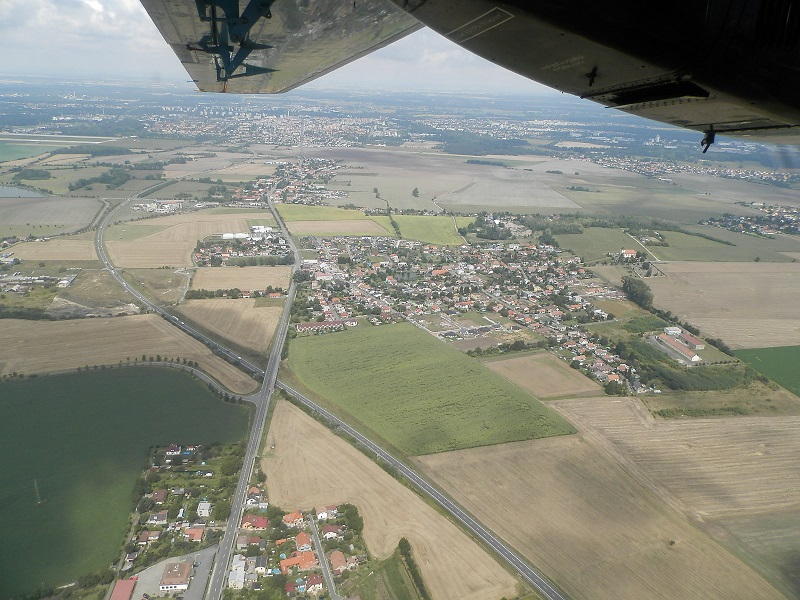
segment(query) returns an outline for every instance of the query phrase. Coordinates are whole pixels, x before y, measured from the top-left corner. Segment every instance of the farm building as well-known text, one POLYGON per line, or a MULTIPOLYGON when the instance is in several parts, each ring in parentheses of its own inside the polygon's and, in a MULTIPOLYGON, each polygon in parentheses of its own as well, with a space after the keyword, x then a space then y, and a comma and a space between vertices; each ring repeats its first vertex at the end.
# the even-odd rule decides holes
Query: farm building
POLYGON ((117 580, 110 598, 110 600, 130 600, 134 590, 137 580, 135 579, 120 579, 122 580, 117 580))
POLYGON ((705 348, 705 344, 700 340, 692 335, 685 332, 681 334, 679 339, 684 343, 690 348, 694 350, 701 350, 705 348))
POLYGON ((662 333, 656 337, 661 343, 670 349, 675 351, 692 362, 698 362, 702 361, 701 357, 699 356, 693 351, 665 333, 662 333))

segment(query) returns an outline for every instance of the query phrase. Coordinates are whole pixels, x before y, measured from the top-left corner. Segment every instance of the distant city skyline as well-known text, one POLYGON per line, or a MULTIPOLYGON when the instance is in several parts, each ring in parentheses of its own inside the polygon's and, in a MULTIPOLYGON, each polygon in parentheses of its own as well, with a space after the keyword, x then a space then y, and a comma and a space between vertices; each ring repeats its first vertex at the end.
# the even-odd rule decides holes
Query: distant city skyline
MULTIPOLYGON (((185 70, 157 30, 138 0, 3 0, 0 10, 0 52, 5 58, 4 76, 24 75, 95 81, 126 80, 181 85, 194 89, 185 70)), ((306 85, 315 89, 392 90, 485 93, 558 94, 553 90, 510 72, 470 53, 428 29, 424 29, 306 85)))

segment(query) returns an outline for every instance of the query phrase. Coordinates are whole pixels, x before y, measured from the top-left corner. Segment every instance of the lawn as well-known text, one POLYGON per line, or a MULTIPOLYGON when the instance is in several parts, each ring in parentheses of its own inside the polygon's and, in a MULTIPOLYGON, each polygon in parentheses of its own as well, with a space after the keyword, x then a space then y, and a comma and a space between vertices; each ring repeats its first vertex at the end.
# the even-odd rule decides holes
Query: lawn
POLYGON ((62 146, 54 146, 34 144, 17 144, 0 141, 0 162, 9 161, 36 156, 59 148, 62 146))
POLYGON ((245 409, 223 403, 210 394, 204 385, 184 374, 168 370, 132 368, 0 382, 0 450, 4 459, 0 468, 0 497, 6 525, 0 538, 0 553, 3 557, 0 598, 25 594, 40 586, 66 584, 81 575, 103 569, 117 559, 126 534, 134 483, 142 468, 149 447, 155 444, 232 442, 245 436, 248 417, 245 409), (34 481, 44 502, 37 504, 34 481))
POLYGON ((575 430, 565 421, 515 385, 492 373, 485 366, 407 323, 377 327, 365 324, 341 333, 297 338, 290 342, 288 366, 302 385, 349 418, 357 421, 407 455, 419 455, 570 433, 575 430))
POLYGON ((798 365, 800 365, 800 346, 786 346, 778 347, 740 350, 736 351, 735 355, 757 370, 796 395, 800 396, 800 374, 798 374, 798 365))
POLYGON ((463 238, 457 232, 453 219, 448 216, 425 216, 393 215, 394 219, 398 224, 403 238, 417 240, 431 244, 446 245, 459 245, 464 243, 463 238))

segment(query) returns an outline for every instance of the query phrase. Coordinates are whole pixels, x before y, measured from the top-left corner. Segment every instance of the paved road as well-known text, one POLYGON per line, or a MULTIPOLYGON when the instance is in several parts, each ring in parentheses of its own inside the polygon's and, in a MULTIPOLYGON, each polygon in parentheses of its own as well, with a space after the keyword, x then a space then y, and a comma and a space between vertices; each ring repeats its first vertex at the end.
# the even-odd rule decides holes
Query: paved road
POLYGON ((313 514, 307 517, 318 558, 323 571, 323 575, 328 591, 328 597, 332 600, 341 600, 341 596, 337 594, 334 581, 333 576, 328 559, 324 552, 319 535, 317 524, 314 519, 313 514))
POLYGON ((277 386, 320 415, 343 430, 403 475, 419 489, 434 500, 469 530, 493 549, 525 579, 531 584, 548 600, 566 600, 565 596, 560 592, 537 571, 513 550, 451 500, 413 470, 343 421, 313 401, 279 381, 277 386))
MULTIPOLYGON (((105 214, 98 225, 95 242, 98 255, 109 272, 124 288, 152 311, 167 319, 175 326, 205 343, 213 350, 231 360, 256 377, 263 377, 263 383, 259 392, 251 396, 242 396, 242 399, 256 404, 256 411, 240 478, 232 503, 231 517, 222 539, 207 595, 207 600, 220 600, 222 595, 238 527, 244 507, 244 499, 258 450, 272 394, 276 386, 286 391, 307 406, 341 428, 367 448, 387 462, 457 519, 475 535, 491 547, 526 580, 530 583, 548 600, 567 600, 564 596, 537 571, 490 531, 414 471, 337 417, 306 397, 276 380, 282 347, 288 327, 290 307, 296 292, 295 282, 291 283, 279 326, 276 330, 268 364, 265 371, 171 315, 130 286, 117 272, 105 253, 103 235, 112 216, 123 206, 147 190, 143 190, 105 214)), ((295 256, 294 270, 298 269, 301 262, 300 254, 274 206, 270 202, 270 208, 295 256)))
MULTIPOLYGON (((219 600, 222 596, 234 546, 245 504, 246 493, 258 454, 270 401, 275 388, 278 369, 280 365, 282 347, 287 335, 291 307, 296 291, 295 283, 291 281, 281 318, 275 332, 266 371, 262 372, 258 367, 240 359, 251 371, 263 375, 262 387, 257 394, 242 398, 255 404, 256 410, 237 488, 231 502, 231 514, 223 538, 220 543, 219 551, 206 598, 210 600, 219 600)), ((294 270, 300 267, 300 254, 277 211, 269 204, 274 216, 290 246, 295 258, 294 270)))

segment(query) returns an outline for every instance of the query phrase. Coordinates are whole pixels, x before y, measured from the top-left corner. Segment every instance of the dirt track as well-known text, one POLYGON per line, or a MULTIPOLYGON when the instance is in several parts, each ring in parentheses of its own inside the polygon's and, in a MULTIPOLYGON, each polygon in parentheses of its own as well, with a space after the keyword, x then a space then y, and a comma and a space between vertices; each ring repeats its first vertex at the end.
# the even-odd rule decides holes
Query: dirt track
POLYGON ((515 580, 490 556, 455 526, 361 453, 291 404, 280 400, 276 406, 267 440, 267 453, 262 461, 262 468, 267 476, 267 485, 270 501, 286 509, 299 508, 304 510, 331 503, 351 503, 357 506, 365 522, 364 537, 370 552, 377 557, 386 557, 396 548, 401 536, 408 538, 432 597, 437 600, 488 600, 516 596, 515 580))

